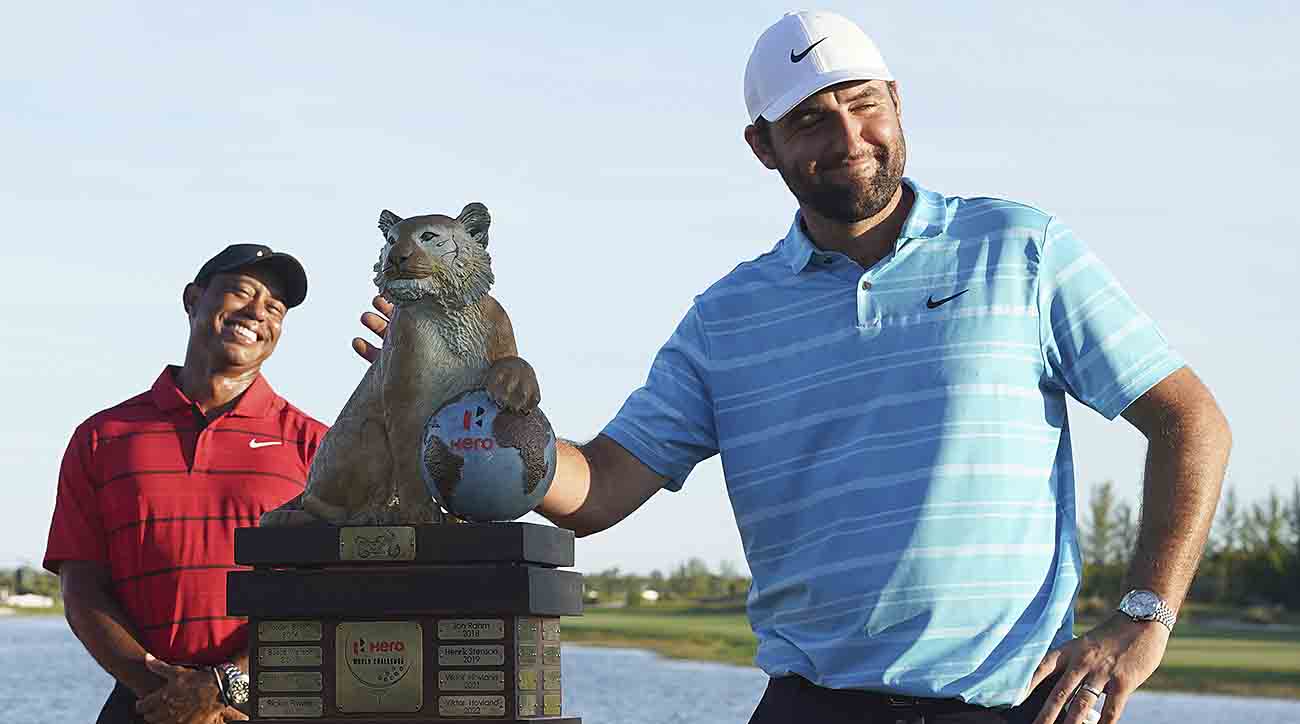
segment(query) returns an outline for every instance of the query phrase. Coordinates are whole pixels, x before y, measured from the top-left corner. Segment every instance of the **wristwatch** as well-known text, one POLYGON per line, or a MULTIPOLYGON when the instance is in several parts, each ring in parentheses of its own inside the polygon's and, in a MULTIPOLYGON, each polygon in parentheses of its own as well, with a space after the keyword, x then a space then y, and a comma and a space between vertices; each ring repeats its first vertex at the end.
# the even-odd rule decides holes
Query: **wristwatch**
POLYGON ((247 704, 249 697, 249 676, 233 663, 227 662, 214 667, 220 689, 222 702, 228 706, 239 708, 247 704))
POLYGON ((1134 621, 1156 621, 1164 625, 1171 631, 1176 621, 1173 611, 1159 595, 1147 589, 1134 589, 1127 593, 1118 605, 1117 610, 1127 615, 1134 621))

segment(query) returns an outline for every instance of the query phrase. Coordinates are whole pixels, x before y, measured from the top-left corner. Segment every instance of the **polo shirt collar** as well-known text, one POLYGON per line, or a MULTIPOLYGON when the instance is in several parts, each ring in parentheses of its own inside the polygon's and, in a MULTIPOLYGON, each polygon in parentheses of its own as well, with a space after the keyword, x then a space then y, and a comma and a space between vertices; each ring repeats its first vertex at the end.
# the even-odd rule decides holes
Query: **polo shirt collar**
MULTIPOLYGON (((895 245, 896 249, 904 245, 908 240, 935 237, 947 230, 948 219, 946 198, 941 194, 922 188, 913 180, 905 177, 901 180, 914 192, 915 200, 895 245)), ((790 266, 792 272, 797 274, 805 269, 815 254, 821 251, 804 231, 801 212, 796 211, 794 220, 786 236, 780 244, 779 252, 790 266)))
MULTIPOLYGON (((279 405, 279 398, 260 372, 254 381, 244 392, 228 414, 237 417, 266 417, 273 413, 279 405)), ((151 394, 154 404, 162 411, 170 411, 183 408, 190 409, 195 405, 176 384, 176 377, 180 370, 179 366, 167 365, 151 387, 151 394)))

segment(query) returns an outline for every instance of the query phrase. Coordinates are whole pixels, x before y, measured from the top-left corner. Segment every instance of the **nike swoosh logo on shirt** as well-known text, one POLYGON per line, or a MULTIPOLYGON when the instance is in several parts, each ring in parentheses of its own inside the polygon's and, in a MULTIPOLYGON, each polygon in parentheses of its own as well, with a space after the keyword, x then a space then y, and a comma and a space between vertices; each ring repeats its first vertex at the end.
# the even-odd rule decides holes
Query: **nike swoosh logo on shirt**
POLYGON ((936 301, 931 294, 927 301, 927 308, 934 309, 962 295, 969 291, 969 288, 948 297, 936 301))
POLYGON ((280 445, 283 441, 259 441, 254 439, 249 441, 249 447, 253 449, 269 446, 280 445))

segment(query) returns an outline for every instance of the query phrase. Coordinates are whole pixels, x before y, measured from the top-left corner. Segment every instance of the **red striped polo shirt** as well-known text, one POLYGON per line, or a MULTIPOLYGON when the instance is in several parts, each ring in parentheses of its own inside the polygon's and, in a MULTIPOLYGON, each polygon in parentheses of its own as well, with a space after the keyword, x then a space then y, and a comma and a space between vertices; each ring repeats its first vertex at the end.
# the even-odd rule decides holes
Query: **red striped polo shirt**
POLYGON ((203 425, 198 409, 177 386, 175 366, 166 368, 149 391, 93 416, 77 428, 63 458, 44 566, 55 573, 63 560, 100 561, 110 568, 114 590, 149 652, 167 662, 203 665, 229 660, 248 645, 245 619, 226 616, 225 575, 234 568, 233 541, 235 528, 254 526, 262 513, 302 492, 310 462, 327 428, 278 396, 260 374, 229 411, 203 425))

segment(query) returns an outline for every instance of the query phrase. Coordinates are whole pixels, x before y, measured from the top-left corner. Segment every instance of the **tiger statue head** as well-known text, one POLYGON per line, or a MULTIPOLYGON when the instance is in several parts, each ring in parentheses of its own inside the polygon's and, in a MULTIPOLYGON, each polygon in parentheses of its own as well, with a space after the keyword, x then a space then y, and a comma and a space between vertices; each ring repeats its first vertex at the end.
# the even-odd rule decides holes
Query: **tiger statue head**
POLYGON ((402 306, 431 298, 446 310, 453 311, 475 303, 486 294, 494 281, 490 257, 487 251, 490 216, 485 204, 474 202, 465 206, 459 216, 454 218, 438 214, 423 215, 404 219, 386 209, 381 212, 378 225, 385 239, 375 271, 374 282, 382 295, 392 303, 402 306))

